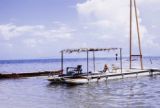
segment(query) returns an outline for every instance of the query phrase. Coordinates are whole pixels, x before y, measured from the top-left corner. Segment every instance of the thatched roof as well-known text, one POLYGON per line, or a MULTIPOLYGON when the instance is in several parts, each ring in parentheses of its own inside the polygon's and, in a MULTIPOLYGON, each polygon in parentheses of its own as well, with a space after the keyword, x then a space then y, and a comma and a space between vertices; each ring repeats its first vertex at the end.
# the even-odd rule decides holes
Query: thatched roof
POLYGON ((66 53, 70 53, 77 52, 77 53, 81 52, 94 51, 107 51, 114 50, 118 50, 120 48, 82 48, 78 49, 66 49, 61 51, 61 52, 66 53))

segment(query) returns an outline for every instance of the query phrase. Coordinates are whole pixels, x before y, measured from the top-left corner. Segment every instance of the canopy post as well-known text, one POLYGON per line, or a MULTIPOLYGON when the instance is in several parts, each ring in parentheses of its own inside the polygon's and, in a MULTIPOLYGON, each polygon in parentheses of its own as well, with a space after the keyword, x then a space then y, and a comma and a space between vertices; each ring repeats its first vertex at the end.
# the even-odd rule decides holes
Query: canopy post
POLYGON ((61 70, 63 75, 63 61, 64 63, 63 58, 64 55, 62 50, 61 53, 61 70))
POLYGON ((93 51, 93 63, 94 73, 96 69, 95 62, 95 51, 93 51))
POLYGON ((87 49, 87 76, 89 72, 89 51, 87 49))
POLYGON ((122 48, 120 48, 120 62, 121 74, 122 72, 123 67, 122 56, 122 48))

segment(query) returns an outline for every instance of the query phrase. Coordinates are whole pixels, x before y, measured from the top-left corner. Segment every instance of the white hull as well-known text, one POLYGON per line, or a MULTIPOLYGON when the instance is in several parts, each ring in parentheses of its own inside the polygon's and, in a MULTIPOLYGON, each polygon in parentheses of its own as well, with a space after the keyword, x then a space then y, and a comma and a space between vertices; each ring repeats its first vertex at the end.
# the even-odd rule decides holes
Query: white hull
POLYGON ((83 84, 93 82, 98 82, 105 81, 108 79, 106 78, 107 74, 105 73, 98 73, 100 74, 90 75, 83 76, 77 77, 56 77, 48 78, 48 80, 54 83, 61 83, 76 84, 83 84))
POLYGON ((91 78, 78 78, 74 79, 70 78, 65 78, 64 81, 65 83, 72 84, 83 84, 87 83, 96 82, 106 81, 108 79, 105 77, 98 77, 93 79, 91 78))
POLYGON ((128 69, 124 69, 122 72, 119 70, 116 71, 118 72, 104 73, 97 73, 86 76, 88 75, 86 75, 78 77, 52 77, 48 79, 50 81, 54 83, 62 83, 77 84, 82 84, 94 82, 98 82, 114 79, 119 79, 133 77, 144 76, 155 75, 160 74, 160 72, 154 72, 152 73, 148 70, 142 70, 130 69, 132 70, 128 69))

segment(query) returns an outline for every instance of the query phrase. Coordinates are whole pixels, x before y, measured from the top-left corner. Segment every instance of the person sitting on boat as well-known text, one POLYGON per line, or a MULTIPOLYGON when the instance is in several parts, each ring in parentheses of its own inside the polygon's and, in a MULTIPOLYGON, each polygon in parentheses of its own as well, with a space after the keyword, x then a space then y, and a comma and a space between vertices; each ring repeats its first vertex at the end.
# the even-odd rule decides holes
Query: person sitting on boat
POLYGON ((82 73, 82 65, 77 65, 77 71, 78 73, 82 73))
POLYGON ((77 67, 73 67, 74 69, 74 71, 77 71, 75 72, 79 74, 82 73, 82 65, 77 65, 77 67))
POLYGON ((107 64, 105 64, 104 67, 103 72, 105 72, 109 71, 109 68, 107 64))

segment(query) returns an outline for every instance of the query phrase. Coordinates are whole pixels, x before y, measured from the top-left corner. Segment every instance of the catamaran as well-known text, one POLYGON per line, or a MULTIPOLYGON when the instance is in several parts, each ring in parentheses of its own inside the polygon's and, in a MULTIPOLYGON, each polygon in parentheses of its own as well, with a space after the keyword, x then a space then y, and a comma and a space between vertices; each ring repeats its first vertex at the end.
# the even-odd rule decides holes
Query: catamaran
MULTIPOLYGON (((120 69, 122 72, 122 48, 82 48, 78 49, 70 49, 62 50, 61 53, 61 69, 63 73, 60 75, 55 76, 51 76, 47 79, 53 83, 61 83, 78 84, 82 84, 86 83, 95 82, 105 81, 107 80, 107 76, 109 72, 109 69, 108 64, 104 64, 104 69, 103 69, 100 71, 96 71, 95 68, 95 52, 104 51, 112 51, 119 50, 120 55, 119 58, 120 58, 119 60, 120 62, 119 63, 120 65, 116 67, 113 65, 112 70, 116 70, 120 69), (64 58, 64 54, 69 53, 67 54, 74 53, 80 53, 82 52, 86 52, 87 56, 86 58, 87 70, 86 72, 83 71, 82 66, 83 65, 77 65, 77 67, 66 67, 66 72, 64 75, 64 58), (93 66, 94 70, 93 71, 89 71, 89 53, 92 52, 93 54, 93 66)), ((116 59, 117 61, 118 54, 116 54, 116 59)))

